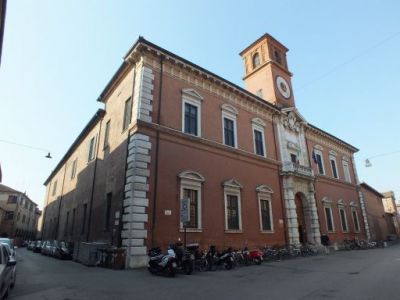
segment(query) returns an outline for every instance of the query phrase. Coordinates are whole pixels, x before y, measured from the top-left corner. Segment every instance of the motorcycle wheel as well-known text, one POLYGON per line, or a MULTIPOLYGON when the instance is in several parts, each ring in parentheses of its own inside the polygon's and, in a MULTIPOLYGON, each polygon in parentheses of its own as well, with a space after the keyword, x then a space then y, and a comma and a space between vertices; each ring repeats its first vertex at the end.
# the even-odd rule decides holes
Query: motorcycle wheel
POLYGON ((257 258, 255 258, 254 261, 256 265, 261 265, 261 259, 257 258))
POLYGON ((169 266, 167 270, 167 273, 169 277, 174 277, 175 275, 175 268, 171 266, 169 266))
POLYGON ((152 274, 156 274, 157 272, 158 271, 151 267, 148 267, 149 272, 152 274))
POLYGON ((183 266, 183 271, 185 275, 189 275, 192 274, 193 270, 193 266, 191 262, 186 262, 183 266))
POLYGON ((225 269, 227 270, 231 270, 233 268, 233 264, 232 261, 228 260, 225 264, 225 269))

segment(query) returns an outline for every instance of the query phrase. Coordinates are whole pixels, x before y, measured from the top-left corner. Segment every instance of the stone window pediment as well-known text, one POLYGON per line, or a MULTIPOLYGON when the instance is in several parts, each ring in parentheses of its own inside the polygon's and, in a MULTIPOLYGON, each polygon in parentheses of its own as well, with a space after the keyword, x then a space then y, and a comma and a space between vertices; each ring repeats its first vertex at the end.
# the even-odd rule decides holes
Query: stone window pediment
POLYGON ((204 176, 203 176, 199 173, 194 171, 188 170, 186 171, 182 171, 184 172, 179 173, 178 177, 181 179, 189 180, 194 181, 200 182, 204 182, 205 180, 204 176))
POLYGON ((189 88, 185 88, 187 89, 182 89, 182 95, 184 96, 188 96, 189 98, 193 98, 197 100, 203 100, 203 98, 196 90, 189 88))
POLYGON ((221 104, 221 108, 223 111, 236 116, 237 114, 238 116, 238 110, 234 107, 231 105, 227 104, 223 104, 222 106, 221 104))
POLYGON ((265 185, 258 185, 256 188, 256 192, 259 193, 272 194, 274 193, 272 189, 269 186, 265 185))
POLYGON ((262 120, 260 118, 254 117, 256 118, 252 118, 251 122, 255 125, 262 126, 260 127, 265 127, 266 125, 266 123, 262 120))
POLYGON ((231 188, 242 189, 243 187, 240 183, 240 182, 235 179, 231 179, 224 181, 222 185, 227 188, 231 188))
POLYGON ((328 197, 323 197, 321 201, 322 202, 327 204, 331 204, 332 203, 332 199, 331 201, 328 197))
POLYGON ((339 205, 337 206, 344 206, 347 204, 341 199, 339 199, 337 204, 339 205))

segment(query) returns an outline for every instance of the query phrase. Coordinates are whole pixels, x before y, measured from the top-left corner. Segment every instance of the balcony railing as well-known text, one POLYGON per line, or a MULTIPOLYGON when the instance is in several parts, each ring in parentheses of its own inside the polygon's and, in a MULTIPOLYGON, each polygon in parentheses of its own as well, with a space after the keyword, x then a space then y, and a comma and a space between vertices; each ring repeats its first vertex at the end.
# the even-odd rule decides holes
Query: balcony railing
POLYGON ((284 162, 282 166, 282 172, 285 173, 292 173, 305 176, 312 177, 314 176, 313 170, 309 167, 302 165, 298 163, 290 162, 284 162))

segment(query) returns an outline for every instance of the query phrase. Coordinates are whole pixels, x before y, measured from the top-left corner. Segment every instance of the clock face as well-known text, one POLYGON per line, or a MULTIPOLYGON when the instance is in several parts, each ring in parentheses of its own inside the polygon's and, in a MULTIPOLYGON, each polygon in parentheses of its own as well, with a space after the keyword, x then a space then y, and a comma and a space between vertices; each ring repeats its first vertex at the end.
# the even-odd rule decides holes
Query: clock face
POLYGON ((280 93, 284 98, 289 99, 291 95, 291 92, 290 87, 288 83, 283 77, 279 76, 277 76, 276 79, 276 84, 278 89, 280 93))

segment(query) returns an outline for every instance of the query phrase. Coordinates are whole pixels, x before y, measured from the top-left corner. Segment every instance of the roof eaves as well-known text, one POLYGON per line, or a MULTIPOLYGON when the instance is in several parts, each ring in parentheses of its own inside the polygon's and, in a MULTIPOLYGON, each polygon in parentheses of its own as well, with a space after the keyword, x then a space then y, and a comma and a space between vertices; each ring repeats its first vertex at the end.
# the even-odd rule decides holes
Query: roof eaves
POLYGON ((365 182, 362 182, 360 185, 365 188, 377 195, 379 197, 384 198, 384 195, 379 192, 365 182))
POLYGON ((68 159, 79 144, 83 139, 105 114, 105 111, 102 109, 98 109, 97 111, 72 144, 55 168, 51 173, 47 179, 45 180, 44 185, 48 185, 47 184, 51 179, 59 170, 61 167, 68 159))

